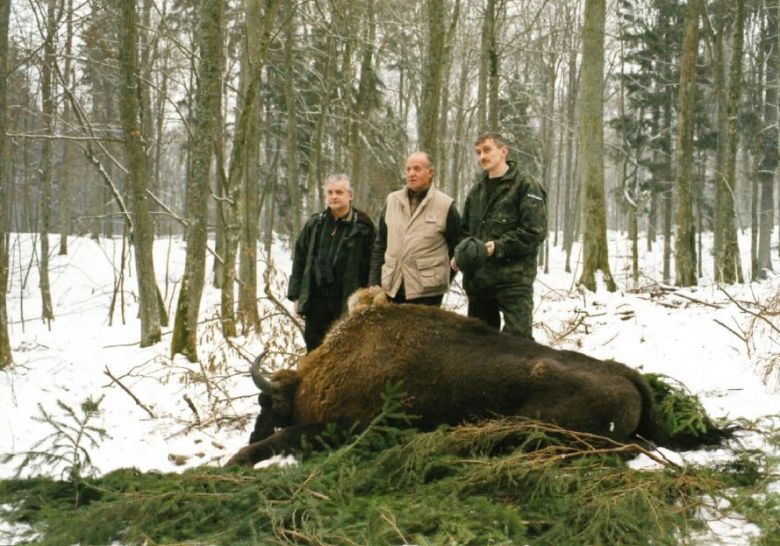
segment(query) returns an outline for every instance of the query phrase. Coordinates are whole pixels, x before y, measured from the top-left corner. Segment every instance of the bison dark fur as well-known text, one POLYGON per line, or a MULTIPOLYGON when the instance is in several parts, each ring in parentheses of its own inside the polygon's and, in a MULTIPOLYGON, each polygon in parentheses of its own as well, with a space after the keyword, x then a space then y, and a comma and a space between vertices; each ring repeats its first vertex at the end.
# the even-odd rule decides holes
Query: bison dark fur
POLYGON ((499 416, 520 416, 552 423, 567 429, 597 434, 623 442, 638 436, 663 445, 665 438, 655 412, 655 403, 650 387, 639 372, 621 363, 596 359, 577 352, 553 349, 528 340, 499 333, 481 322, 434 307, 392 304, 361 308, 335 324, 320 347, 301 358, 298 369, 275 372, 270 382, 258 383, 266 391, 261 396, 262 411, 250 444, 236 453, 227 464, 251 465, 275 454, 294 452, 304 436, 316 435, 328 423, 367 423, 382 410, 382 395, 388 383, 400 383, 408 398, 407 413, 417 416, 415 427, 426 429, 499 416))

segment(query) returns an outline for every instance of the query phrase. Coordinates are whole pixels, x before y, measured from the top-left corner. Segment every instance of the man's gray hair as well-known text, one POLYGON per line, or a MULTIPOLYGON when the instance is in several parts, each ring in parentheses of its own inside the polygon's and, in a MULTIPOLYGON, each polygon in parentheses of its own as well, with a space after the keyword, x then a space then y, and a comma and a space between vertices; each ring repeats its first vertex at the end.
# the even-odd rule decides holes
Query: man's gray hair
POLYGON ((347 174, 343 173, 337 173, 327 177, 323 185, 323 188, 327 188, 331 184, 337 182, 342 181, 346 182, 347 188, 351 193, 353 190, 350 179, 347 174))
POLYGON ((413 152, 407 157, 418 154, 424 156, 427 164, 427 167, 433 169, 435 167, 431 153, 426 150, 417 150, 413 152))

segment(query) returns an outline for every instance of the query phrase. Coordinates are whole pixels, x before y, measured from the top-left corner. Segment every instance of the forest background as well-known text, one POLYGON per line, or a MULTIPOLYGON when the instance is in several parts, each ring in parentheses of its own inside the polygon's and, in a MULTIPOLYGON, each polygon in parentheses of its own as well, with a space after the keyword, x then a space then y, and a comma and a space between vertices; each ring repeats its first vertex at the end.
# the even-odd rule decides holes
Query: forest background
MULTIPOLYGON (((688 286, 698 283, 704 260, 712 260, 716 283, 759 279, 771 270, 772 236, 777 219, 778 2, 774 0, 520 1, 514 0, 394 2, 319 0, 285 3, 274 0, 209 1, 157 0, 2 0, 0 117, 3 121, 0 222, 2 263, 8 264, 8 233, 37 232, 42 319, 56 320, 48 275, 50 254, 67 254, 69 236, 123 237, 134 254, 142 347, 159 342, 163 326, 172 323, 171 352, 197 360, 197 323, 207 266, 221 290, 221 326, 227 336, 257 328, 257 242, 269 247, 275 234, 292 239, 308 215, 323 209, 322 178, 334 172, 348 172, 355 186, 358 205, 375 217, 387 192, 400 187, 402 159, 413 149, 429 150, 436 164, 437 184, 461 203, 477 172, 471 144, 481 130, 498 130, 507 135, 519 165, 544 183, 549 195, 550 245, 564 248, 568 271, 573 240, 583 240, 583 271, 577 282, 593 291, 598 270, 608 290, 616 289, 607 260, 606 229, 625 230, 633 241, 633 284, 640 283, 639 255, 655 244, 664 244, 662 282, 688 286), (187 262, 175 305, 166 307, 156 282, 152 246, 155 236, 186 236, 187 262), (744 272, 738 256, 737 231, 750 231, 750 265, 744 272), (702 253, 702 234, 713 235, 712 255, 702 253), (635 242, 645 233, 645 249, 635 242)), ((6 315, 6 289, 0 292, 0 368, 12 362, 6 315)), ((548 252, 541 252, 540 265, 549 268, 548 252)), ((3 267, 0 284, 7 286, 8 268, 3 267)))
MULTIPOLYGON (((478 171, 472 148, 477 133, 500 130, 510 142, 513 159, 547 188, 550 232, 539 257, 535 332, 542 343, 621 360, 677 377, 696 392, 715 415, 759 419, 776 411, 780 368, 778 275, 778 101, 780 0, 389 0, 0 0, 0 191, 0 362, 7 443, 0 450, 24 458, 62 415, 80 419, 74 397, 84 397, 84 420, 94 418, 100 403, 115 439, 91 450, 101 471, 134 466, 145 470, 218 464, 243 442, 256 407, 243 362, 262 347, 271 349, 278 365, 290 365, 302 349, 297 320, 283 300, 291 244, 308 215, 323 210, 322 180, 333 172, 347 172, 356 188, 356 205, 376 218, 388 192, 403 186, 403 160, 411 150, 427 149, 436 164, 436 183, 461 205, 478 171)), ((736 519, 737 535, 771 543, 777 536, 777 418, 773 444, 755 440, 767 457, 764 503, 736 519)), ((57 464, 43 454, 44 472, 91 470, 83 459, 57 464)), ((456 283, 445 305, 463 312, 463 298, 456 283)), ((694 454, 711 462, 731 455, 694 454)), ((0 467, 9 476, 16 459, 0 467)))

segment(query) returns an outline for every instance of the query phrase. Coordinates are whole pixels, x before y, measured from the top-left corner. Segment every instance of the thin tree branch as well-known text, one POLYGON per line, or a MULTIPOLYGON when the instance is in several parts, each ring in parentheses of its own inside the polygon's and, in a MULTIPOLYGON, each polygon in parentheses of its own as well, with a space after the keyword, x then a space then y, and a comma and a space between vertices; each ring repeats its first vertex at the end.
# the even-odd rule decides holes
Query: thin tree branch
POLYGON ((111 373, 111 372, 107 365, 103 373, 106 375, 115 383, 121 388, 134 400, 136 404, 144 410, 152 419, 156 419, 156 415, 145 405, 117 378, 111 373))

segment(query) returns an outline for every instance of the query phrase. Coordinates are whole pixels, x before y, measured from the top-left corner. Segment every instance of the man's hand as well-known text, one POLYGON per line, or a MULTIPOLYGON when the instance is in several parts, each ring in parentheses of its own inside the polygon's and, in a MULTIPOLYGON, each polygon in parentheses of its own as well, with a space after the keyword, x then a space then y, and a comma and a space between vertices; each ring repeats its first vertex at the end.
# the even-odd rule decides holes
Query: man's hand
POLYGON ((493 255, 495 251, 495 244, 493 241, 489 241, 485 243, 485 246, 487 250, 487 256, 489 257, 493 255))
POLYGON ((453 257, 450 262, 451 269, 456 272, 460 271, 459 270, 455 258, 453 257))

